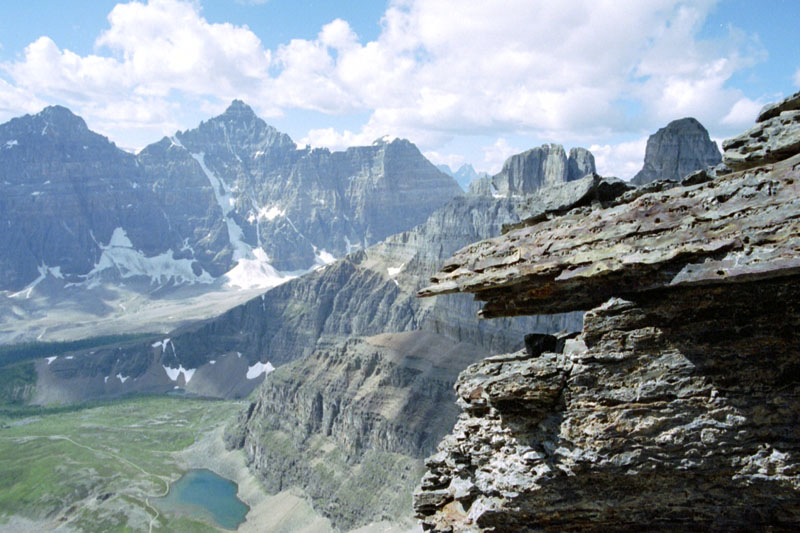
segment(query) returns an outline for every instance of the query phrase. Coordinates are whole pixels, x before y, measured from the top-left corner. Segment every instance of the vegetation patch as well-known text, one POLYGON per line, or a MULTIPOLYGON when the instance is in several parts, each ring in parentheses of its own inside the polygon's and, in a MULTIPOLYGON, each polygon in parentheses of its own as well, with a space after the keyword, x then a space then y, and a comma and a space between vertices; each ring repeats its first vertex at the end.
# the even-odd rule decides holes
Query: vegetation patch
POLYGON ((220 401, 167 397, 139 397, 119 401, 53 408, 8 407, 0 411, 0 525, 19 516, 43 526, 67 525, 81 531, 146 531, 159 529, 170 531, 214 531, 209 525, 186 517, 172 516, 157 509, 151 500, 165 494, 170 484, 186 471, 178 455, 201 437, 232 420, 242 407, 242 402, 220 401))

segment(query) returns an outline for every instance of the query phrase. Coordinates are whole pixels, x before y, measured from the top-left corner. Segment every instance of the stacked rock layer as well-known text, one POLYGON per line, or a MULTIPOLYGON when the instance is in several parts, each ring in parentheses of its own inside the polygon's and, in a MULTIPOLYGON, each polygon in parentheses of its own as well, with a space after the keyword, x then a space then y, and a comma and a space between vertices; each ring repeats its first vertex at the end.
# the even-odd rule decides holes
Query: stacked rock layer
POLYGON ((415 508, 425 530, 460 531, 796 530, 800 521, 800 271, 800 206, 798 202, 799 150, 764 146, 794 146, 793 120, 800 103, 797 95, 762 112, 759 135, 749 133, 726 143, 725 164, 734 171, 713 179, 695 176, 683 183, 628 192, 609 202, 530 220, 530 224, 458 251, 422 295, 470 291, 486 303, 486 317, 587 309, 582 332, 576 336, 528 336, 524 351, 485 359, 463 371, 455 387, 462 413, 453 431, 442 441, 415 496, 415 508))

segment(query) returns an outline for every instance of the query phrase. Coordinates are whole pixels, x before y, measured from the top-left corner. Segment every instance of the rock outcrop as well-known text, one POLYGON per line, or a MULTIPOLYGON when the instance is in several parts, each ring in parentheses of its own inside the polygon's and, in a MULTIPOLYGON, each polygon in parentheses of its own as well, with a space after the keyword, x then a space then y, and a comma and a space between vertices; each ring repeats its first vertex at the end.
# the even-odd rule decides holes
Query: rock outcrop
MULTIPOLYGON (((427 462, 428 470, 415 497, 415 508, 426 531, 556 531, 795 530, 800 522, 800 328, 796 302, 800 292, 800 224, 797 220, 800 155, 756 149, 764 139, 751 137, 734 148, 750 155, 747 168, 709 180, 646 191, 629 191, 616 199, 511 229, 504 236, 469 246, 455 255, 422 294, 427 295, 466 291, 485 301, 484 316, 507 316, 588 308, 580 335, 528 336, 525 350, 486 359, 463 372, 455 386, 463 412, 454 428, 427 462)), ((779 117, 785 117, 795 105, 783 102, 779 117)), ((790 137, 788 123, 774 135, 790 137)))
POLYGON ((658 180, 668 180, 679 181, 692 172, 716 165, 722 160, 718 147, 710 138, 708 132, 698 120, 689 117, 673 121, 650 136, 647 142, 643 168, 630 180, 637 185, 641 185, 658 180))
POLYGON ((505 162, 501 172, 492 177, 492 183, 496 191, 502 195, 518 195, 531 194, 544 187, 558 185, 581 178, 596 171, 594 157, 588 150, 581 148, 574 148, 570 150, 568 158, 563 146, 556 144, 547 144, 510 157, 505 162))
POLYGON ((727 140, 723 143, 724 155, 724 163, 733 170, 741 170, 779 161, 800 151, 800 91, 791 97, 779 103, 767 106, 759 113, 756 126, 741 135, 727 140))

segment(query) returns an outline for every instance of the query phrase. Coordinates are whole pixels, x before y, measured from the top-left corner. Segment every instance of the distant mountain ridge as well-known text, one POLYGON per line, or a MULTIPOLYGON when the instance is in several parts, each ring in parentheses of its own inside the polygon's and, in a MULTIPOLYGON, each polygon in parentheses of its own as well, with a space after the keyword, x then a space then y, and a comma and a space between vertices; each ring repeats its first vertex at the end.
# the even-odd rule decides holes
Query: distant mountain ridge
POLYGON ((263 122, 245 103, 235 100, 222 115, 201 123, 197 128, 166 137, 133 156, 87 128, 84 121, 59 105, 0 125, 0 219, 0 290, 18 291, 49 275, 75 284, 108 278, 144 277, 156 284, 210 283, 224 275, 227 282, 244 287, 274 285, 290 273, 307 270, 418 224, 437 208, 462 192, 454 180, 438 171, 408 140, 394 140, 334 153, 326 149, 299 149, 289 137, 263 122))
POLYGON ((436 167, 446 174, 454 178, 464 191, 468 191, 471 183, 475 180, 489 176, 489 174, 485 172, 477 172, 471 164, 465 163, 460 166, 457 170, 453 171, 449 165, 440 164, 436 167))

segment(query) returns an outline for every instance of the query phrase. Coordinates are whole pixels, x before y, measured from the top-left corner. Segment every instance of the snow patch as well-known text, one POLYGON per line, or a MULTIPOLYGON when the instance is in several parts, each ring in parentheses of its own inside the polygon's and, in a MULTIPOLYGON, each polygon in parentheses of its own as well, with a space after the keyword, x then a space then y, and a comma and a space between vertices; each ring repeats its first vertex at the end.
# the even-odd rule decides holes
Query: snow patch
POLYGON ((271 221, 278 217, 282 217, 285 216, 286 211, 285 209, 281 209, 277 206, 273 205, 268 207, 263 207, 258 211, 257 218, 259 220, 267 220, 271 221))
POLYGON ((11 298, 24 297, 25 299, 29 299, 34 288, 46 278, 48 274, 58 279, 63 279, 63 275, 61 272, 60 267, 49 267, 44 263, 37 268, 40 275, 26 287, 20 291, 9 295, 11 298))
POLYGON ((66 360, 70 360, 74 359, 74 356, 70 355, 65 357, 66 360))
POLYGON ((124 384, 127 379, 129 379, 129 376, 122 376, 121 373, 117 373, 116 376, 121 382, 122 383, 124 384))
POLYGON ((49 365, 53 362, 53 361, 57 359, 58 356, 51 356, 46 358, 48 366, 49 365))
POLYGON ((16 146, 19 144, 17 140, 15 139, 13 140, 7 141, 5 144, 5 148, 8 149, 13 148, 11 147, 16 146))
POLYGON ((269 259, 266 253, 263 249, 257 248, 252 250, 252 258, 241 258, 234 267, 223 275, 226 286, 233 287, 238 287, 243 289, 258 288, 270 288, 285 282, 294 277, 278 271, 269 263, 269 259))
POLYGON ((268 374, 275 370, 269 361, 265 363, 257 362, 253 365, 248 367, 246 377, 249 381, 256 378, 263 374, 270 375, 268 374))
POLYGON ((353 251, 361 248, 361 245, 358 243, 355 244, 351 243, 351 242, 347 236, 344 237, 344 238, 347 249, 346 253, 349 254, 353 251))
POLYGON ((239 358, 243 357, 242 356, 241 352, 235 352, 237 353, 237 357, 239 358))
POLYGON ((116 227, 107 245, 98 244, 102 250, 102 254, 92 270, 84 277, 89 282, 97 279, 105 270, 116 271, 122 279, 140 276, 150 278, 152 284, 158 283, 162 284, 172 280, 176 283, 185 283, 192 284, 197 283, 210 284, 215 280, 204 269, 199 276, 195 274, 192 268, 193 261, 189 259, 175 259, 173 250, 168 250, 156 256, 147 257, 139 250, 135 249, 126 232, 122 227, 116 227))
POLYGON ((165 365, 162 365, 166 373, 170 380, 176 381, 182 373, 186 384, 188 384, 192 377, 196 369, 186 369, 180 365, 176 368, 169 367, 165 365))
POLYGON ((401 264, 400 266, 396 267, 388 267, 387 270, 389 277, 393 278, 402 270, 405 265, 406 264, 401 264))
POLYGON ((209 360, 208 363, 212 365, 216 364, 216 360, 209 360))
POLYGON ((104 383, 106 383, 107 384, 109 377, 110 376, 105 376, 104 379, 104 383))
POLYGON ((315 256, 315 264, 319 266, 325 266, 332 263, 336 261, 336 258, 330 253, 323 249, 318 249, 314 246, 315 256))
POLYGON ((235 199, 230 193, 224 182, 217 177, 206 165, 204 159, 204 152, 199 153, 192 153, 191 156, 197 161, 210 183, 217 203, 222 211, 228 230, 230 242, 234 249, 233 260, 236 261, 250 256, 251 248, 243 239, 243 231, 233 219, 230 214, 235 205, 235 199))

